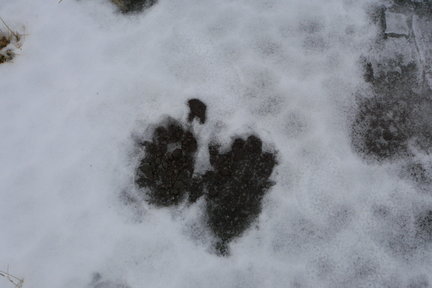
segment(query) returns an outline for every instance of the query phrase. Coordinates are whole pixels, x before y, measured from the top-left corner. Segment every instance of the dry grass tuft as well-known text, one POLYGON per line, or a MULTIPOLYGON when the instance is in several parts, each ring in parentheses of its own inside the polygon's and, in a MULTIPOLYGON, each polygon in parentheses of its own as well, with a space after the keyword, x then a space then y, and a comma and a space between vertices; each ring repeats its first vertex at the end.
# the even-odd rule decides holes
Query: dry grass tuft
POLYGON ((14 50, 21 47, 21 45, 22 35, 17 32, 12 30, 0 16, 0 20, 5 28, 4 30, 0 29, 0 64, 12 61, 16 54, 14 50))
POLYGON ((0 271, 0 276, 5 278, 16 288, 22 288, 24 283, 24 279, 19 278, 7 272, 0 271))

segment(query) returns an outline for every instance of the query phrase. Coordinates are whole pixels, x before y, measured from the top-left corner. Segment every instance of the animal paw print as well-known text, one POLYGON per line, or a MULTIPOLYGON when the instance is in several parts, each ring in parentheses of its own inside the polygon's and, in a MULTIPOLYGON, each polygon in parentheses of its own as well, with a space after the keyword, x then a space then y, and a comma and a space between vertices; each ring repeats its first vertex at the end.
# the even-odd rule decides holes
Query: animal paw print
POLYGON ((274 184, 269 179, 276 164, 275 155, 269 152, 262 152, 262 140, 255 136, 250 136, 245 140, 241 138, 237 138, 232 142, 231 150, 225 153, 220 153, 218 145, 209 145, 210 162, 214 170, 207 172, 204 176, 207 192, 205 195, 206 201, 207 223, 215 235, 218 239, 217 248, 219 253, 223 254, 227 254, 227 245, 232 239, 241 235, 259 215, 261 211, 261 203, 266 191, 274 184))
MULTIPOLYGON (((170 119, 167 124, 158 126, 154 131, 152 141, 144 143, 145 156, 141 161, 137 171, 136 185, 140 188, 145 188, 148 202, 160 207, 176 205, 185 201, 191 203, 203 196, 205 201, 206 222, 216 239, 215 249, 219 255, 229 255, 229 249, 228 244, 235 238, 240 236, 254 222, 261 212, 262 200, 265 194, 273 184, 269 179, 277 162, 274 153, 264 152, 262 148, 262 140, 253 134, 245 139, 241 138, 234 139, 230 151, 220 152, 218 143, 211 143, 208 148, 211 170, 200 176, 194 175, 195 158, 197 150, 197 141, 192 131, 184 127, 177 121, 170 119)), ((206 120, 206 105, 198 99, 191 99, 188 103, 190 110, 187 121, 192 122, 196 119, 203 125, 206 120)))
POLYGON ((144 142, 144 146, 146 155, 142 160, 138 168, 136 182, 139 187, 146 187, 148 191, 148 202, 157 206, 169 206, 178 204, 185 199, 188 191, 193 191, 195 183, 193 177, 195 158, 195 154, 197 150, 197 142, 192 132, 182 127, 180 123, 171 119, 167 125, 162 125, 156 128, 151 142, 144 142))

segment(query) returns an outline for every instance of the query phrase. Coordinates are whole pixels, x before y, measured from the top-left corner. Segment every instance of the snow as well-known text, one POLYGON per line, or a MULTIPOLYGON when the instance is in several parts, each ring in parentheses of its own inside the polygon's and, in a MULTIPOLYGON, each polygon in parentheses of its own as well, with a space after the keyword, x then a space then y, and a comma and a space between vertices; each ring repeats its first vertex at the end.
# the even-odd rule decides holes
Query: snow
MULTIPOLYGON (((24 287, 131 287, 406 287, 414 282, 431 281, 431 251, 425 247, 409 252, 401 251, 414 240, 404 238, 414 212, 432 206, 430 194, 420 193, 411 182, 398 177, 397 163, 368 163, 352 150, 350 135, 350 120, 355 112, 357 90, 367 90, 359 63, 360 57, 369 53, 378 32, 368 17, 367 11, 376 1, 328 0, 256 0, 213 1, 159 0, 158 4, 138 15, 125 15, 115 12, 115 7, 106 0, 83 1, 0 0, 0 16, 13 28, 24 34, 21 50, 13 62, 0 65, 0 227, 0 269, 25 278, 24 287), (133 177, 138 158, 134 144, 134 135, 149 135, 149 128, 168 116, 185 121, 187 116, 186 101, 197 97, 207 104, 207 124, 193 126, 200 140, 199 162, 205 166, 207 141, 216 138, 227 144, 235 136, 253 131, 262 137, 265 143, 278 151, 280 162, 272 176, 276 184, 267 196, 257 225, 233 242, 231 257, 220 257, 209 251, 211 237, 201 224, 202 202, 186 207, 157 209, 144 203, 129 206, 121 196, 134 189, 133 177), (102 280, 92 284, 95 273, 100 273, 102 280), (387 217, 375 217, 385 209, 387 217)), ((0 288, 10 284, 0 277, 0 288)))

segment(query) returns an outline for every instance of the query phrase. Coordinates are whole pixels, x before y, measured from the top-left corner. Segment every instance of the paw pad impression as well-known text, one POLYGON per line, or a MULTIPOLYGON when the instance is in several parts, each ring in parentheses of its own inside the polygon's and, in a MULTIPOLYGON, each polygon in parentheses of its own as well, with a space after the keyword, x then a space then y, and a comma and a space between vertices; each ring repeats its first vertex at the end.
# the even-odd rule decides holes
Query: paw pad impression
MULTIPOLYGON (((243 233, 254 222, 261 212, 262 200, 265 194, 273 184, 270 177, 277 163, 275 153, 262 151, 262 141, 257 135, 251 135, 244 139, 240 137, 234 139, 230 151, 220 152, 220 145, 216 143, 209 143, 208 148, 211 169, 202 175, 195 175, 195 158, 198 147, 196 138, 191 128, 186 128, 179 122, 173 119, 168 119, 167 123, 163 123, 154 129, 152 139, 141 144, 146 154, 141 160, 137 169, 135 182, 139 188, 144 188, 148 202, 159 207, 169 207, 186 201, 192 203, 203 196, 205 203, 206 223, 217 240, 215 247, 218 254, 225 255, 229 253, 228 246, 229 242, 243 233)), ((190 124, 195 118, 203 125, 206 121, 206 105, 198 99, 190 99, 188 103, 190 110, 188 117, 190 124)))

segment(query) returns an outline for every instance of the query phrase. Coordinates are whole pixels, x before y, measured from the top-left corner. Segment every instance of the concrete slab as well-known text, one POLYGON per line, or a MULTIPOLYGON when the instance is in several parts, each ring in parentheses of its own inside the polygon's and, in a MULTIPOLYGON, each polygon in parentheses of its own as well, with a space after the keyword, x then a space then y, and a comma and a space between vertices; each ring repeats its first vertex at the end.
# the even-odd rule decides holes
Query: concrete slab
POLYGON ((403 37, 401 36, 407 37, 409 36, 409 32, 410 30, 408 24, 408 17, 403 14, 386 11, 385 13, 386 27, 385 34, 391 37, 403 37))

